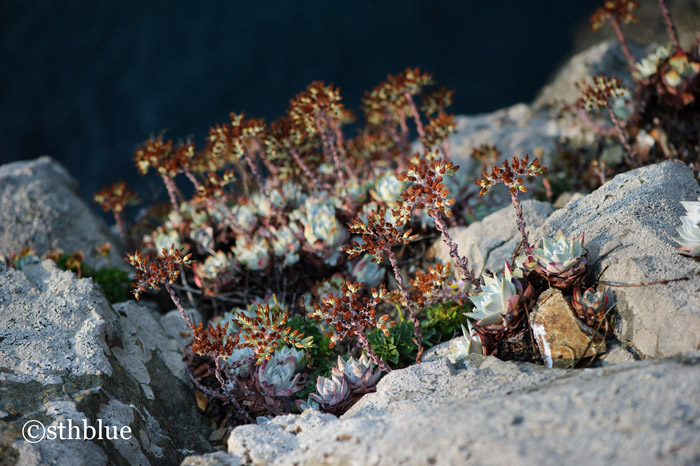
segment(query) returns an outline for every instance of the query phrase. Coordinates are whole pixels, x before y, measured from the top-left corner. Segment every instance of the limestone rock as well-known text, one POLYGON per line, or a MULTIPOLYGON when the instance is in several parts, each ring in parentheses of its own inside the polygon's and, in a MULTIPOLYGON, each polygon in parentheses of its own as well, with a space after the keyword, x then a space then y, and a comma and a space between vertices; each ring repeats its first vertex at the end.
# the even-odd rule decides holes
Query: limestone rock
MULTIPOLYGON (((473 148, 483 144, 494 145, 500 150, 504 157, 521 156, 529 153, 532 157, 535 150, 541 150, 547 155, 553 152, 556 146, 556 142, 562 137, 562 128, 544 111, 533 111, 528 105, 520 103, 491 113, 471 116, 459 116, 455 118, 457 125, 455 134, 450 137, 450 147, 452 158, 460 168, 458 174, 464 175, 469 174, 479 177, 481 173, 475 160, 471 158, 473 148)), ((545 158, 544 162, 548 165, 549 160, 545 158)))
MULTIPOLYGON (((192 390, 184 381, 184 364, 181 360, 184 339, 167 337, 178 332, 172 317, 160 317, 154 311, 131 302, 118 304, 113 309, 91 279, 79 279, 74 273, 59 270, 52 261, 46 260, 19 271, 0 266, 0 365, 0 444, 7 455, 22 464, 172 464, 181 461, 188 452, 208 450, 209 423, 196 410, 192 390), (134 436, 129 440, 110 442, 47 440, 32 444, 22 440, 22 426, 29 420, 40 420, 46 427, 70 420, 81 426, 84 419, 94 427, 100 418, 105 425, 130 426, 134 436)), ((183 321, 178 330, 187 328, 183 321)))
POLYGON ((260 465, 325 464, 351 465, 386 464, 522 464, 526 465, 591 464, 692 464, 700 458, 700 394, 696 389, 700 376, 700 353, 663 360, 638 362, 581 371, 555 369, 500 361, 492 357, 469 355, 466 365, 454 366, 441 359, 394 371, 379 382, 377 393, 368 395, 340 419, 313 411, 282 417, 261 425, 236 427, 229 440, 230 463, 221 454, 188 458, 185 465, 250 464, 260 465))
MULTIPOLYGON (((503 269, 505 260, 509 260, 514 250, 521 238, 515 219, 515 214, 512 206, 508 205, 481 220, 466 227, 453 227, 448 230, 452 237, 456 241, 460 255, 466 256, 469 260, 469 265, 478 276, 486 269, 496 272, 503 269)), ((543 223, 553 210, 550 204, 533 200, 524 200, 522 204, 524 217, 528 226, 527 231, 532 232, 543 223)), ((439 239, 434 244, 433 249, 438 260, 444 263, 451 263, 447 246, 439 239)))
POLYGON ((700 263, 678 253, 674 237, 681 218, 685 211, 679 201, 697 199, 700 194, 700 187, 689 169, 681 162, 667 161, 660 164, 644 167, 619 175, 585 198, 568 203, 565 207, 554 212, 533 235, 533 241, 561 230, 569 237, 585 234, 585 246, 589 251, 589 264, 596 264, 594 273, 604 272, 600 278, 608 295, 608 303, 616 303, 615 311, 619 316, 615 330, 616 337, 644 357, 662 357, 700 349, 700 263), (679 278, 683 280, 645 286, 631 286, 655 281, 679 278))
MULTIPOLYGON (((568 103, 574 102, 578 98, 579 92, 575 85, 597 74, 614 75, 623 80, 626 85, 630 85, 631 77, 627 67, 627 63, 618 41, 614 39, 601 42, 575 55, 563 66, 558 70, 551 82, 542 89, 533 103, 533 107, 537 109, 558 101, 568 103)), ((633 42, 629 42, 630 50, 635 57, 640 58, 646 55, 645 47, 633 42)))
POLYGON ((110 262, 95 252, 95 248, 106 242, 113 243, 110 259, 111 263, 119 267, 126 267, 123 251, 118 247, 119 241, 111 235, 105 223, 93 213, 77 194, 77 181, 67 172, 63 166, 48 157, 42 157, 35 160, 16 162, 0 166, 0 253, 8 257, 26 247, 33 247, 40 256, 48 251, 50 247, 59 248, 69 254, 76 250, 83 250, 87 264, 97 267, 107 266, 110 262))
POLYGON ((529 315, 532 332, 537 343, 544 362, 549 367, 558 367, 563 368, 574 367, 578 361, 585 357, 592 357, 606 351, 605 341, 595 335, 594 331, 578 320, 563 294, 558 289, 549 289, 540 296, 535 306, 529 315))

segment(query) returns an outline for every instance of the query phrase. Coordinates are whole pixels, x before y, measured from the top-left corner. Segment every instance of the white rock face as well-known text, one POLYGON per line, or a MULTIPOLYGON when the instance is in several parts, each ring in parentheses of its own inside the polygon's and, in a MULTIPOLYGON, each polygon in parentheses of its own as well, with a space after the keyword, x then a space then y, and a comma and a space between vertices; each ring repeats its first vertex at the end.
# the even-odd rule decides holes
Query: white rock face
POLYGON ((366 396, 341 419, 311 411, 298 415, 282 416, 262 425, 243 426, 234 430, 229 439, 229 456, 217 455, 188 458, 183 465, 248 464, 340 464, 345 465, 398 464, 421 465, 502 464, 549 465, 572 464, 691 464, 700 458, 700 444, 696 441, 700 430, 700 393, 695 389, 700 377, 700 352, 668 360, 639 362, 603 369, 569 371, 503 362, 491 357, 468 356, 469 368, 452 366, 443 359, 395 371, 380 381, 377 393, 366 396))
POLYGON ((689 169, 680 162, 668 161, 660 164, 641 168, 619 175, 588 196, 568 204, 563 208, 554 212, 540 228, 533 233, 533 240, 562 230, 568 237, 585 235, 585 246, 590 252, 590 264, 596 264, 594 271, 598 274, 604 270, 600 280, 605 282, 610 304, 617 302, 615 309, 619 317, 615 332, 618 339, 645 357, 663 357, 700 349, 700 263, 678 253, 674 237, 684 211, 680 202, 697 199, 700 194, 700 187, 689 169), (645 286, 628 286, 679 278, 683 280, 645 286))
MULTIPOLYGON (((515 219, 513 207, 509 205, 466 227, 452 227, 448 231, 459 247, 459 254, 469 259, 469 267, 473 269, 477 276, 481 275, 486 269, 497 273, 503 270, 505 260, 510 261, 512 253, 520 241, 521 237, 515 219)), ((544 223, 553 210, 550 204, 533 200, 524 200, 522 204, 524 218, 527 224, 526 230, 529 234, 544 223)), ((441 240, 437 240, 433 247, 436 259, 445 264, 452 262, 447 246, 441 240)))
POLYGON ((77 181, 68 173, 64 167, 49 157, 42 157, 35 160, 15 162, 0 166, 0 254, 10 257, 14 253, 18 253, 25 247, 34 248, 40 256, 52 248, 59 248, 68 254, 81 249, 85 254, 86 263, 98 267, 107 266, 109 261, 95 252, 95 248, 107 242, 113 244, 110 259, 111 263, 119 267, 125 267, 123 251, 118 247, 119 241, 110 234, 106 225, 77 194, 77 181))
POLYGON ((39 264, 28 265, 21 271, 0 266, 0 409, 0 451, 24 465, 58 464, 174 464, 182 460, 184 451, 207 451, 209 425, 197 410, 192 392, 185 380, 182 350, 186 342, 178 333, 187 327, 181 317, 170 314, 161 317, 155 311, 132 302, 122 303, 111 307, 98 287, 89 279, 80 279, 73 273, 59 270, 52 261, 47 260, 39 264), (84 419, 93 427, 99 418, 106 425, 131 427, 133 438, 124 441, 98 442, 49 440, 31 444, 22 439, 22 427, 28 420, 41 420, 46 427, 69 420, 81 425, 84 419))

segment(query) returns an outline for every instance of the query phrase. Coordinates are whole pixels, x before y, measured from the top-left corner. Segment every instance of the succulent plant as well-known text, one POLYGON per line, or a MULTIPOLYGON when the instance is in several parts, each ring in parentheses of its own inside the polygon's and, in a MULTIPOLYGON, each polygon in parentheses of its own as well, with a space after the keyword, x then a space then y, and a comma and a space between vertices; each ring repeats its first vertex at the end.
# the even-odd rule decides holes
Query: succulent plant
POLYGON ((378 370, 373 372, 374 364, 363 354, 359 359, 355 360, 352 356, 346 361, 340 356, 338 356, 338 362, 336 367, 332 369, 333 374, 340 377, 344 377, 349 389, 352 394, 363 394, 376 391, 376 384, 380 374, 378 370))
POLYGON ((322 377, 318 377, 316 385, 316 392, 310 395, 312 400, 318 403, 321 408, 327 411, 332 412, 338 411, 345 407, 351 400, 349 387, 344 377, 336 372, 331 374, 331 378, 322 377))
POLYGON ((237 204, 232 210, 233 215, 236 221, 241 228, 246 231, 252 231, 255 226, 257 222, 257 217, 254 208, 249 204, 237 204))
POLYGON ((308 409, 315 410, 319 410, 319 404, 315 401, 310 396, 305 400, 300 399, 295 401, 295 403, 299 411, 302 412, 306 411, 308 409))
POLYGON ((334 266, 339 258, 336 248, 343 239, 345 235, 344 230, 336 217, 335 208, 332 201, 325 197, 309 197, 305 201, 302 207, 304 213, 302 223, 304 227, 303 233, 306 240, 318 255, 324 258, 325 262, 329 265, 334 266))
POLYGON ((276 349, 275 354, 274 352, 273 357, 277 357, 279 359, 286 359, 290 357, 294 359, 296 366, 297 371, 301 370, 304 366, 306 355, 305 351, 300 350, 296 348, 284 345, 276 349))
POLYGON ((510 268, 506 262, 503 278, 484 276, 484 284, 479 293, 469 297, 474 305, 473 311, 464 314, 468 317, 476 320, 479 325, 499 324, 503 322, 503 317, 516 308, 519 302, 519 297, 516 286, 513 282, 513 278, 510 268))
POLYGON ((263 237, 256 236, 251 239, 241 236, 237 237, 235 246, 232 250, 237 261, 241 263, 251 270, 262 270, 268 267, 269 262, 268 243, 263 237))
POLYGON ((298 252, 300 245, 297 235, 299 232, 299 227, 293 222, 289 223, 291 224, 277 228, 270 227, 270 232, 272 236, 270 243, 275 256, 283 258, 283 265, 285 266, 292 265, 298 262, 300 258, 298 252))
POLYGON ((669 66, 663 75, 663 80, 666 85, 675 88, 681 86, 684 82, 689 82, 700 73, 700 63, 690 60, 687 54, 682 51, 678 51, 668 61, 669 66))
POLYGON ((287 397, 292 395, 302 388, 299 382, 300 374, 295 374, 296 370, 296 361, 294 356, 290 356, 283 358, 274 354, 270 360, 265 360, 257 369, 258 380, 263 391, 266 395, 276 397, 287 397))
POLYGON ((13 268, 17 270, 21 270, 28 265, 32 264, 36 264, 41 262, 41 260, 34 250, 28 248, 24 248, 19 254, 13 254, 10 260, 10 264, 13 268))
POLYGON ((450 347, 448 358, 453 364, 455 364, 463 359, 469 354, 484 354, 484 350, 478 335, 474 330, 470 322, 468 322, 468 332, 462 324, 463 338, 459 338, 453 341, 450 347))
POLYGON ((370 256, 364 254, 351 269, 351 274, 356 281, 365 283, 369 287, 374 287, 379 285, 383 281, 385 274, 385 269, 374 262, 370 260, 370 256))
POLYGON ((659 46, 651 53, 636 64, 636 75, 642 78, 647 78, 655 74, 658 70, 659 64, 670 55, 670 49, 665 46, 659 46))
POLYGON ((543 238, 541 247, 533 249, 523 265, 526 269, 535 271, 548 281, 554 288, 565 289, 574 284, 582 277, 586 270, 587 260, 587 252, 583 246, 584 237, 568 239, 560 230, 553 240, 543 238))
POLYGON ((401 199, 401 194, 406 187, 406 183, 397 179, 393 172, 386 172, 376 180, 374 188, 370 190, 371 195, 376 201, 385 203, 386 204, 391 204, 401 199))
POLYGON ((223 361, 226 365, 233 366, 230 370, 234 375, 241 377, 247 377, 252 364, 245 363, 246 359, 251 358, 254 354, 254 350, 251 348, 243 347, 239 347, 234 349, 231 355, 223 361))
POLYGON ((164 249, 168 249, 172 244, 177 249, 183 249, 183 244, 179 234, 176 230, 169 228, 165 225, 158 227, 151 236, 150 241, 146 238, 147 242, 152 242, 154 250, 159 254, 164 249))
POLYGON ((220 274, 225 272, 229 268, 233 267, 233 262, 229 254, 227 254, 222 251, 219 251, 214 254, 209 256, 202 262, 195 265, 194 269, 195 275, 201 279, 215 279, 220 274))
POLYGON ((571 304, 573 309, 589 326, 594 326, 596 322, 599 318, 602 312, 604 312, 607 304, 607 297, 603 291, 597 292, 593 288, 589 288, 582 293, 579 288, 574 288, 571 304))
POLYGON ((686 210, 686 215, 680 218, 682 225, 676 229, 680 236, 674 238, 681 246, 679 250, 689 255, 697 257, 700 256, 700 198, 696 201, 680 201, 686 210))

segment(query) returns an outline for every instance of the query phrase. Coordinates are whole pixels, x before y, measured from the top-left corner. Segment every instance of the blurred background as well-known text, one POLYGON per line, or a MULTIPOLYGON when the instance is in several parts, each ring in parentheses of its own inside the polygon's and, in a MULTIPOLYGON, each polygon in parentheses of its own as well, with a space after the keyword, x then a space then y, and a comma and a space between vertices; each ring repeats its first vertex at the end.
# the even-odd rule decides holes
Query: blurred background
POLYGON ((345 104, 358 111, 363 91, 410 65, 432 72, 439 83, 456 90, 455 114, 476 114, 531 100, 561 62, 586 43, 581 34, 587 29, 588 17, 602 0, 474 1, 421 0, 345 1, 293 0, 245 1, 155 1, 1 0, 0 11, 0 163, 34 158, 46 153, 61 161, 80 182, 81 195, 90 200, 94 191, 117 179, 124 179, 143 194, 161 186, 138 176, 131 160, 136 145, 152 134, 167 129, 166 136, 175 140, 190 136, 200 145, 211 125, 227 120, 229 112, 245 110, 248 115, 272 120, 284 112, 289 99, 314 79, 340 85, 345 104))

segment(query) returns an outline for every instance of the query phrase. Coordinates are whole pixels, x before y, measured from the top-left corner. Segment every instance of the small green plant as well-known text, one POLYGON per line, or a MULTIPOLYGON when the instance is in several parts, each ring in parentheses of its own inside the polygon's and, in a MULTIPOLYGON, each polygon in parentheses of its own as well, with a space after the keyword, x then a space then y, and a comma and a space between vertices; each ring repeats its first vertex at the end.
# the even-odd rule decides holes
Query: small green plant
POLYGON ((403 367, 415 361, 418 350, 414 335, 413 323, 409 321, 398 322, 394 327, 389 329, 388 335, 382 331, 376 330, 368 334, 367 339, 374 353, 382 360, 390 364, 395 368, 399 367, 403 367))

